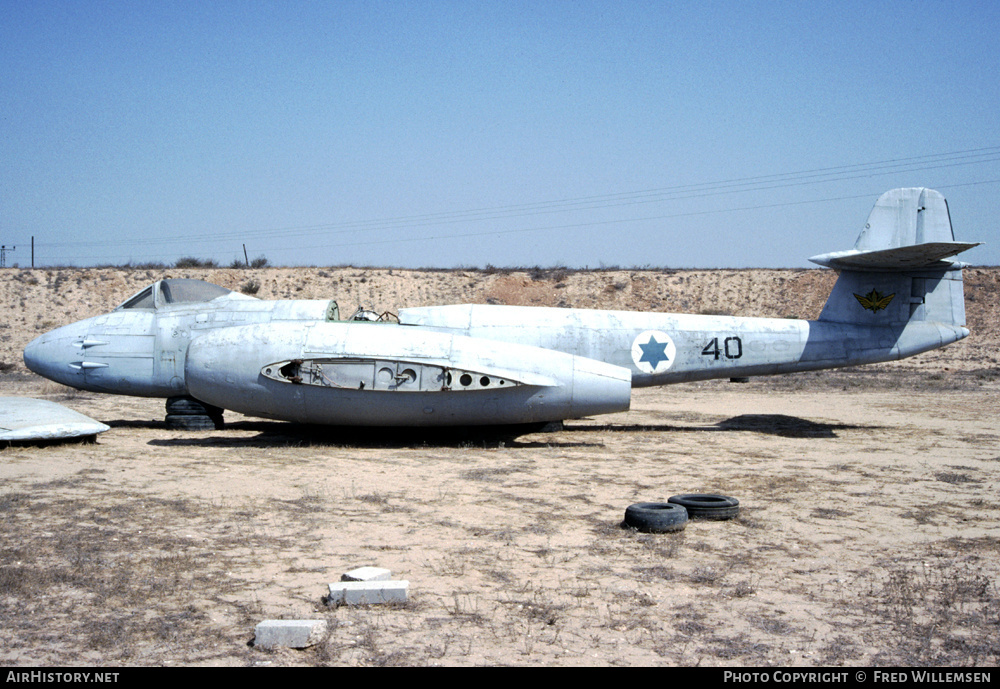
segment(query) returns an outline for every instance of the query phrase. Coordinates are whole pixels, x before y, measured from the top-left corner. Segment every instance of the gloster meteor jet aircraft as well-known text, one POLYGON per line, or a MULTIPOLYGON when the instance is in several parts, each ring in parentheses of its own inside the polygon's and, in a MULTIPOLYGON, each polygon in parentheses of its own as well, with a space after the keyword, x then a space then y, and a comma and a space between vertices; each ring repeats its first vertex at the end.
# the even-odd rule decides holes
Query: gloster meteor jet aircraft
POLYGON ((139 292, 109 313, 58 328, 32 341, 24 351, 25 365, 38 374, 71 387, 105 393, 157 397, 188 397, 210 406, 254 416, 313 424, 380 426, 500 425, 555 421, 627 410, 632 388, 698 380, 778 374, 898 360, 966 338, 962 265, 951 257, 978 244, 955 242, 946 200, 936 191, 920 188, 890 190, 878 199, 853 249, 815 256, 810 260, 839 271, 837 282, 817 321, 490 305, 459 305, 402 309, 397 319, 382 319, 364 310, 342 320, 336 302, 320 300, 263 301, 196 280, 164 279, 139 292))

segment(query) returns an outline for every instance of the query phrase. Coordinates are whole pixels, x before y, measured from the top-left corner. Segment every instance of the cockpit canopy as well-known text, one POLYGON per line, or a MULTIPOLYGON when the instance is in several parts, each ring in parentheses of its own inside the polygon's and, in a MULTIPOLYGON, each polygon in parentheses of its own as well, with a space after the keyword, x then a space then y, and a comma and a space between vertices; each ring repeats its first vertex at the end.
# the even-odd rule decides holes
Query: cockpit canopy
POLYGON ((154 309, 173 304, 188 303, 204 303, 231 294, 231 290, 213 284, 198 280, 176 278, 178 279, 165 279, 157 282, 136 294, 117 307, 116 310, 125 309, 154 309))

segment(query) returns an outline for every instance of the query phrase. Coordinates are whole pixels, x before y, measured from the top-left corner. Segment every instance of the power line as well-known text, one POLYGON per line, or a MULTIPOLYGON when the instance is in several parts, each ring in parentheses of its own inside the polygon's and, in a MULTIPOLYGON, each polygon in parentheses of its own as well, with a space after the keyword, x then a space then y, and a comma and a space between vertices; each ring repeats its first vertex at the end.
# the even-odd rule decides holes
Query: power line
MULTIPOLYGON (((425 237, 396 238, 314 246, 313 248, 322 249, 406 242, 467 238, 525 233, 553 230, 578 229, 592 227, 658 220, 663 220, 739 212, 745 212, 822 203, 871 198, 871 193, 766 204, 678 213, 622 219, 616 219, 528 228, 520 228, 508 230, 493 230, 478 232, 425 237)), ((995 179, 947 186, 939 185, 937 189, 944 189, 986 184, 1000 184, 1000 179, 995 179)))
MULTIPOLYGON (((865 163, 649 189, 492 207, 368 220, 290 227, 195 235, 177 235, 155 239, 144 238, 143 245, 202 244, 251 239, 268 240, 321 235, 325 237, 362 232, 370 234, 404 228, 409 229, 514 219, 643 205, 801 187, 887 175, 982 164, 1000 161, 1000 145, 966 150, 865 163)), ((406 242, 429 242, 453 239, 575 229, 597 226, 745 211, 867 197, 870 193, 852 196, 651 215, 507 229, 492 228, 484 231, 437 234, 425 233, 403 238, 376 237, 363 240, 324 244, 310 244, 310 249, 324 249, 406 242)), ((39 247, 54 250, 108 247, 108 242, 37 242, 39 247)), ((110 256, 102 254, 100 261, 131 260, 132 256, 110 256)), ((281 253, 283 247, 270 246, 267 253, 281 253)), ((176 257, 173 252, 152 257, 167 259, 176 257)), ((53 256, 48 261, 64 261, 67 257, 53 256)), ((985 180, 968 184, 990 184, 996 180, 985 180)), ((298 246, 283 248, 287 251, 302 249, 298 246)))
MULTIPOLYGON (((348 221, 311 225, 215 233, 210 237, 200 234, 143 239, 146 245, 189 243, 193 241, 217 241, 258 238, 281 238, 309 236, 313 234, 343 234, 360 231, 372 232, 405 227, 423 227, 464 222, 509 219, 545 214, 579 211, 589 211, 633 205, 701 198, 728 194, 764 191, 856 179, 872 176, 913 172, 995 162, 1000 162, 1000 145, 969 150, 792 172, 599 195, 483 208, 356 221, 348 221)), ((104 241, 38 243, 46 248, 106 246, 104 241)))

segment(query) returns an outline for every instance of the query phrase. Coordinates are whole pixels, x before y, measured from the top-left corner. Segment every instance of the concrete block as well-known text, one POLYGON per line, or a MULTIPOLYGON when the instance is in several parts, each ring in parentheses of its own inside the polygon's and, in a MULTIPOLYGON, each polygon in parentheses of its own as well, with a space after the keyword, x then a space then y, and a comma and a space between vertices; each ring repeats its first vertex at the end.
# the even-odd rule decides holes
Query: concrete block
POLYGON ((355 605, 395 603, 406 603, 408 599, 408 581, 368 581, 330 583, 328 604, 333 605, 342 604, 355 605))
POLYGON ((391 571, 387 569, 370 566, 365 566, 350 571, 342 575, 341 581, 387 581, 391 579, 391 571))
POLYGON ((327 631, 327 622, 323 620, 266 620, 256 625, 254 646, 268 649, 281 647, 300 648, 306 648, 320 642, 327 631))

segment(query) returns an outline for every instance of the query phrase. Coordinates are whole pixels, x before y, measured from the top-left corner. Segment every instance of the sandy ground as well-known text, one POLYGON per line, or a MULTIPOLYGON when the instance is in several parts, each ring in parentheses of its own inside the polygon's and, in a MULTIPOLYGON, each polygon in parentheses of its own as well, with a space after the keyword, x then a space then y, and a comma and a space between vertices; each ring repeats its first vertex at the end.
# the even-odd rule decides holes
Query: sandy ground
MULTIPOLYGON (((387 434, 304 428, 229 415, 223 431, 179 432, 165 429, 163 401, 78 393, 27 374, 15 356, 36 332, 104 311, 159 276, 137 271, 7 271, 0 274, 2 393, 49 398, 112 425, 95 443, 0 450, 0 663, 7 665, 500 665, 996 665, 1000 657, 1000 446, 996 268, 968 270, 970 340, 899 364, 731 383, 722 381, 638 390, 628 413, 568 422, 560 432, 496 438, 449 434, 387 434), (626 506, 688 492, 717 492, 740 498, 741 517, 727 522, 693 521, 678 534, 648 535, 620 528, 626 506), (385 567, 411 582, 411 601, 403 606, 353 608, 324 606, 326 584, 361 564, 385 567), (267 651, 252 646, 254 624, 265 618, 326 618, 330 635, 312 649, 267 651)), ((259 296, 304 298, 341 295, 345 311, 358 302, 389 307, 456 301, 495 301, 744 314, 816 316, 831 281, 826 271, 411 273, 350 269, 198 273, 230 287, 259 280, 259 296)))

